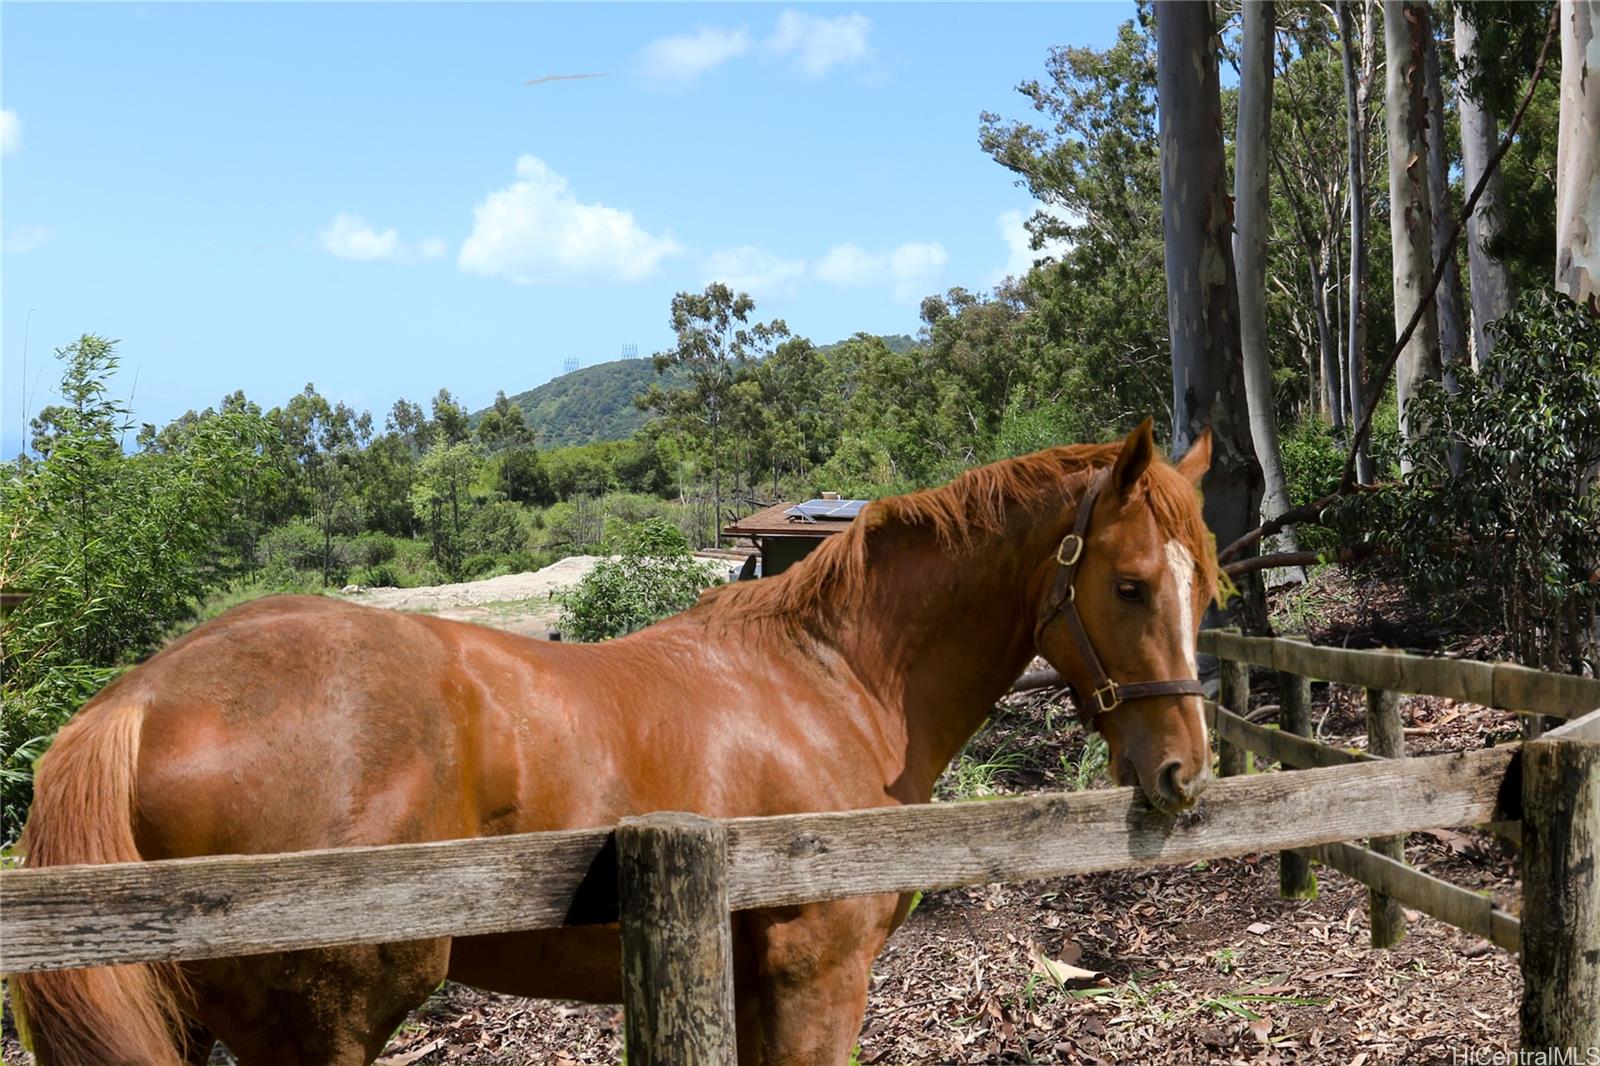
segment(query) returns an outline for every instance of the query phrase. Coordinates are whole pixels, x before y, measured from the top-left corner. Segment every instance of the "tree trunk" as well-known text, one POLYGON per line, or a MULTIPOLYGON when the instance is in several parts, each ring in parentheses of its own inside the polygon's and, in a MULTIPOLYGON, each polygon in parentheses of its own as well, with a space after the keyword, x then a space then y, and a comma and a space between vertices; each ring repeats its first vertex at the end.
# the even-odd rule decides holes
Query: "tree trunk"
MULTIPOLYGON (((1212 463, 1203 483, 1205 519, 1221 544, 1230 543, 1258 525, 1264 480, 1250 439, 1240 342, 1238 289, 1232 252, 1223 145, 1217 43, 1211 3, 1158 0, 1156 7, 1160 161, 1165 260, 1174 391, 1173 454, 1182 456, 1208 426, 1214 433, 1212 463)), ((1241 622, 1255 629, 1265 628, 1265 615, 1259 580, 1246 587, 1241 622)))
MULTIPOLYGON (((1438 46, 1430 18, 1424 32, 1424 76, 1427 105, 1426 129, 1429 196, 1433 214, 1432 238, 1430 252, 1432 262, 1437 263, 1449 239, 1455 220, 1448 179, 1449 161, 1446 140, 1446 117, 1439 65, 1438 46)), ((1467 336, 1464 295, 1457 258, 1452 255, 1445 263, 1436 298, 1441 362, 1447 387, 1455 391, 1455 368, 1467 362, 1467 336)))
MULTIPOLYGON (((1384 0, 1386 59, 1386 115, 1392 247, 1395 327, 1397 339, 1423 301, 1432 279, 1432 213, 1427 180, 1426 145, 1422 127, 1427 105, 1424 90, 1425 44, 1428 23, 1426 6, 1413 0, 1384 0)), ((1435 306, 1429 305, 1400 357, 1397 369, 1401 437, 1408 442, 1425 432, 1425 427, 1410 424, 1409 403, 1425 381, 1439 380, 1441 372, 1435 306)), ((1410 463, 1402 461, 1402 472, 1409 472, 1410 463)))
MULTIPOLYGON (((1347 140, 1351 238, 1348 327, 1345 373, 1350 425, 1359 426, 1364 414, 1362 356, 1367 340, 1367 309, 1365 299, 1369 261, 1366 239, 1368 216, 1365 166, 1366 148, 1364 116, 1367 93, 1358 83, 1357 62, 1349 0, 1340 0, 1337 7, 1346 95, 1347 140)), ((1365 441, 1357 453, 1356 475, 1359 483, 1370 484, 1375 477, 1365 441)), ((1370 18, 1364 21, 1370 47, 1370 18)))
MULTIPOLYGON (((1251 439, 1265 479, 1261 518, 1274 519, 1290 506, 1280 447, 1273 394, 1266 321, 1266 254, 1270 224, 1269 201, 1269 141, 1274 69, 1275 14, 1273 0, 1244 0, 1241 75, 1237 126, 1235 192, 1237 235, 1238 295, 1244 383, 1247 396, 1251 439)), ((1282 539, 1279 550, 1295 550, 1291 536, 1282 539)))
POLYGON ((1555 289, 1600 314, 1600 87, 1593 83, 1600 74, 1600 42, 1595 39, 1600 28, 1600 0, 1560 0, 1562 58, 1556 188, 1557 200, 1556 266, 1555 289))
POLYGON ((1338 347, 1332 332, 1333 327, 1328 301, 1328 279, 1325 262, 1326 250, 1308 251, 1313 311, 1317 327, 1320 372, 1317 392, 1318 408, 1324 418, 1336 425, 1341 421, 1338 415, 1338 347))
MULTIPOLYGON (((1487 250, 1500 231, 1499 209, 1502 181, 1498 167, 1489 178, 1476 210, 1467 220, 1472 328, 1472 365, 1479 366, 1493 347, 1486 326, 1508 312, 1511 302, 1511 279, 1508 267, 1487 250)), ((1461 76, 1458 109, 1462 146, 1464 188, 1475 189, 1498 145, 1499 135, 1495 115, 1467 89, 1466 78, 1461 76)), ((1458 4, 1455 15, 1455 41, 1458 64, 1465 70, 1472 56, 1483 62, 1477 53, 1477 31, 1463 15, 1463 8, 1458 4)))
POLYGON ((1344 336, 1344 325, 1342 294, 1343 265, 1339 227, 1334 225, 1328 235, 1332 272, 1329 278, 1332 304, 1330 315, 1330 329, 1332 336, 1331 356, 1332 360, 1328 372, 1333 382, 1333 403, 1332 426, 1336 434, 1342 434, 1345 427, 1348 404, 1347 388, 1342 370, 1343 352, 1340 338, 1344 336))

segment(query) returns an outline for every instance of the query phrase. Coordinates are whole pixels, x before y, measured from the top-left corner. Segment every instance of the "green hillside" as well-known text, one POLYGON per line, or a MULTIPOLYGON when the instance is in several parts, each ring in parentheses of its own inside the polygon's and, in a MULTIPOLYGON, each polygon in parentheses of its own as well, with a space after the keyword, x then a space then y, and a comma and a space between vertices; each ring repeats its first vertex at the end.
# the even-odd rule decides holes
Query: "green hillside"
MULTIPOLYGON (((653 363, 647 358, 597 363, 555 378, 531 390, 512 395, 508 398, 522 409, 542 448, 608 440, 629 439, 649 416, 634 405, 634 397, 645 392, 656 378, 653 363)), ((883 337, 892 351, 903 351, 915 346, 915 341, 907 335, 883 337)), ((480 411, 471 416, 474 425, 484 412, 480 411)))
POLYGON ((522 409, 542 448, 604 440, 626 440, 644 423, 648 414, 635 408, 634 397, 645 392, 656 377, 652 361, 645 358, 607 362, 580 368, 537 387, 508 397, 522 409))

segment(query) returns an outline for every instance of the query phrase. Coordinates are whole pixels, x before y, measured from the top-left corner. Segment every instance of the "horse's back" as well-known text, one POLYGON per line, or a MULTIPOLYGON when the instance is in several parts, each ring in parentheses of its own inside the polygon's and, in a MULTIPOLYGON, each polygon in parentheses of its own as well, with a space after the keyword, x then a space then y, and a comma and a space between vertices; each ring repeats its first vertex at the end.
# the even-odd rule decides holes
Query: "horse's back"
POLYGON ((422 619, 318 597, 276 596, 243 605, 197 628, 98 696, 96 704, 139 702, 145 710, 138 769, 137 827, 141 853, 150 858, 277 851, 422 840, 473 834, 471 805, 463 802, 461 738, 474 732, 455 689, 451 648, 422 619))

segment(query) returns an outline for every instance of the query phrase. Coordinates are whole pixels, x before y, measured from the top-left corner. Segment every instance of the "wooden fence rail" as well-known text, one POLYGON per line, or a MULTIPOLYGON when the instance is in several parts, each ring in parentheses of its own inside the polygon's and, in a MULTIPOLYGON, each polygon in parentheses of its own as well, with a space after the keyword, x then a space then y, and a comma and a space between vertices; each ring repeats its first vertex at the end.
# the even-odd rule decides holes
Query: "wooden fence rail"
MULTIPOLYGON (((1320 767, 1291 773, 1231 776, 1212 784, 1197 812, 1172 818, 1154 811, 1130 788, 1030 796, 973 804, 940 804, 714 821, 689 815, 651 815, 610 828, 287 854, 17 870, 0 872, 0 972, 15 973, 98 965, 220 957, 346 944, 467 935, 623 920, 628 1056, 636 1062, 729 1062, 733 1037, 726 912, 876 894, 1052 877, 1288 850, 1345 870, 1396 901, 1419 907, 1508 948, 1524 947, 1524 1046, 1600 1040, 1600 884, 1595 875, 1600 718, 1554 704, 1555 693, 1593 694, 1563 681, 1537 685, 1493 665, 1469 685, 1439 673, 1404 672, 1399 687, 1410 691, 1495 686, 1514 709, 1578 718, 1537 744, 1536 774, 1523 773, 1522 745, 1416 758, 1369 758, 1261 727, 1213 705, 1210 715, 1225 742, 1320 767), (1530 818, 1524 875, 1556 879, 1527 894, 1522 923, 1478 897, 1344 841, 1525 817, 1530 818)), ((1289 663, 1367 687, 1400 657, 1368 652, 1385 661, 1304 658, 1303 650, 1212 638, 1207 650, 1282 670, 1289 663)), ((1227 688, 1237 697, 1241 679, 1236 669, 1227 688)))
POLYGON ((1523 955, 1522 1041, 1524 1050, 1583 1056, 1600 1048, 1600 875, 1596 871, 1600 832, 1600 679, 1542 673, 1515 665, 1434 658, 1386 650, 1364 651, 1316 646, 1295 639, 1246 637, 1231 631, 1203 632, 1200 649, 1218 657, 1221 705, 1208 703, 1208 714, 1219 737, 1221 773, 1246 774, 1249 751, 1264 754, 1288 767, 1326 767, 1404 758, 1404 741, 1397 696, 1402 692, 1442 696, 1523 713, 1571 719, 1542 739, 1525 745, 1515 775, 1531 832, 1523 833, 1521 819, 1487 826, 1522 843, 1523 921, 1504 912, 1482 896, 1410 868, 1404 862, 1404 836, 1373 828, 1367 849, 1340 842, 1293 849, 1280 859, 1281 892, 1288 897, 1315 891, 1305 861, 1317 860, 1368 886, 1373 946, 1390 947, 1405 935, 1404 904, 1523 955), (1345 751, 1305 737, 1308 677, 1364 687, 1367 706, 1368 752, 1345 751), (1261 726, 1236 713, 1248 711, 1251 665, 1277 671, 1280 700, 1278 730, 1261 726))
POLYGON ((1225 630, 1209 630, 1201 633, 1200 651, 1220 658, 1315 679, 1393 692, 1439 696, 1477 703, 1483 706, 1562 718, 1574 718, 1600 707, 1600 679, 1544 672, 1517 665, 1425 656, 1389 650, 1362 650, 1313 645, 1298 639, 1252 637, 1225 630))
MULTIPOLYGON (((726 820, 729 905, 738 910, 866 895, 1044 878, 1216 858, 1506 818, 1499 801, 1515 747, 1407 760, 1382 760, 1293 774, 1264 774, 1218 781, 1207 792, 1202 816, 1173 818, 1155 812, 1130 788, 1027 796, 972 804, 939 804, 726 820)), ((408 845, 0 872, 0 970, 15 972, 134 962, 208 958, 326 946, 553 927, 616 920, 616 873, 611 829, 597 829, 408 845)))

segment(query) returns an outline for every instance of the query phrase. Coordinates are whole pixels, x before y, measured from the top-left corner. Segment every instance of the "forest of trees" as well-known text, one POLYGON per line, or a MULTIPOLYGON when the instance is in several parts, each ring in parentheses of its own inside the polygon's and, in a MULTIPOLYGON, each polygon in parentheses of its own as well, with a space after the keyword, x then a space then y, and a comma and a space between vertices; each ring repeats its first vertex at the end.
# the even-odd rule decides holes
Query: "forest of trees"
POLYGON ((197 617, 268 590, 448 582, 538 567, 564 555, 610 550, 648 519, 675 525, 692 546, 709 546, 726 519, 772 501, 829 491, 869 498, 939 483, 974 465, 1059 443, 1110 439, 1153 413, 1176 452, 1209 425, 1219 446, 1205 489, 1207 516, 1242 589, 1238 619, 1260 627, 1262 571, 1389 554, 1420 589, 1484 587, 1486 618, 1521 634, 1511 652, 1544 666, 1593 671, 1600 568, 1600 340, 1593 277, 1600 90, 1581 82, 1587 4, 1369 2, 1249 3, 1144 5, 1108 49, 1053 48, 1018 90, 1033 114, 1020 121, 983 113, 976 145, 1035 197, 1034 247, 1055 250, 988 293, 955 289, 923 299, 914 342, 867 335, 818 347, 722 284, 677 295, 667 312, 676 338, 635 398, 638 428, 629 438, 542 448, 521 405, 504 396, 473 417, 443 388, 425 405, 401 398, 376 417, 307 388, 270 406, 238 393, 156 428, 107 393, 116 342, 89 335, 61 346, 61 402, 36 413, 26 453, 0 467, 0 585, 31 594, 5 617, 1 769, 7 837, 25 801, 29 763, 64 717, 118 669, 197 617), (1450 236, 1476 189, 1480 198, 1453 249, 1450 236))

